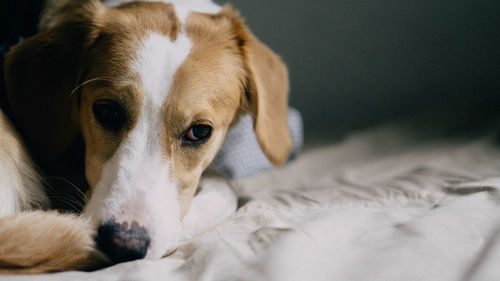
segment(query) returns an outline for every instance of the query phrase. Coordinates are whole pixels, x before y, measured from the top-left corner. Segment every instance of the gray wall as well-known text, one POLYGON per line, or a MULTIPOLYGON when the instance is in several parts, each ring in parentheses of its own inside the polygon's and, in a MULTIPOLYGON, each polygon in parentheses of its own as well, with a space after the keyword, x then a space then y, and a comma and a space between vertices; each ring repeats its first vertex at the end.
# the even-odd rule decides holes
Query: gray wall
POLYGON ((307 135, 321 130, 338 131, 366 125, 445 104, 456 99, 473 99, 480 95, 487 99, 497 99, 500 94, 500 0, 332 0, 328 1, 316 0, 307 1, 285 0, 231 0, 232 5, 239 9, 256 35, 282 56, 289 66, 291 81, 291 94, 290 103, 303 112, 307 135))

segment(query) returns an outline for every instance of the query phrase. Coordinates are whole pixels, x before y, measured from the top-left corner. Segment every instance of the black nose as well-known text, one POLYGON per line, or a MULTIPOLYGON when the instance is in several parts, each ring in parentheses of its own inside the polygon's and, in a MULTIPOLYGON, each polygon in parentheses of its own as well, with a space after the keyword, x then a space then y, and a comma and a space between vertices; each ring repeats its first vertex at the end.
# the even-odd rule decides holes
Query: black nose
POLYGON ((120 224, 116 223, 113 219, 99 226, 96 241, 99 248, 115 263, 124 262, 144 258, 147 252, 148 247, 150 243, 150 238, 146 230, 134 221, 132 223, 129 228, 127 222, 120 224))

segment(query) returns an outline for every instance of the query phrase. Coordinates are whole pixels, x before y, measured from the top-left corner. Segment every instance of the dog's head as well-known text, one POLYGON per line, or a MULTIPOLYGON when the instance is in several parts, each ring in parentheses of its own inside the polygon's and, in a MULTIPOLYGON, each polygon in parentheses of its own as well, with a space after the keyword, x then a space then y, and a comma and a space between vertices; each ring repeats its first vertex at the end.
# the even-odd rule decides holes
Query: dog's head
POLYGON ((288 85, 286 68, 279 58, 250 32, 236 12, 227 7, 213 13, 192 12, 170 4, 160 3, 128 3, 115 8, 106 8, 98 1, 68 1, 72 3, 55 8, 42 32, 13 48, 6 58, 6 79, 11 110, 28 143, 41 160, 50 163, 62 155, 78 137, 82 135, 85 145, 85 174, 90 187, 89 201, 83 212, 95 223, 104 250, 116 261, 144 257, 159 258, 176 245, 183 218, 189 208, 201 174, 213 159, 222 143, 228 128, 240 112, 247 111, 253 116, 256 135, 263 151, 274 165, 282 165, 286 159, 291 145, 286 119, 288 85))

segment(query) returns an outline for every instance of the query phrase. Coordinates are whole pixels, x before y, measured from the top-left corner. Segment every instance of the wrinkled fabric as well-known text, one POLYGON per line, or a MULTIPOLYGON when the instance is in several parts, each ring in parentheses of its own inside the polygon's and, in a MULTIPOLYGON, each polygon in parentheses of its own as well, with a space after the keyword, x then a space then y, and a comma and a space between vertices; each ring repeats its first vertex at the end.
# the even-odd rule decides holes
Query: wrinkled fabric
POLYGON ((159 261, 142 260, 120 264, 95 272, 71 272, 34 276, 1 276, 0 280, 385 280, 498 280, 500 273, 500 202, 498 194, 500 184, 500 150, 489 133, 480 136, 455 138, 442 136, 424 137, 404 129, 386 126, 354 134, 342 142, 306 152, 286 167, 232 183, 242 205, 233 215, 186 242, 172 255, 159 261))

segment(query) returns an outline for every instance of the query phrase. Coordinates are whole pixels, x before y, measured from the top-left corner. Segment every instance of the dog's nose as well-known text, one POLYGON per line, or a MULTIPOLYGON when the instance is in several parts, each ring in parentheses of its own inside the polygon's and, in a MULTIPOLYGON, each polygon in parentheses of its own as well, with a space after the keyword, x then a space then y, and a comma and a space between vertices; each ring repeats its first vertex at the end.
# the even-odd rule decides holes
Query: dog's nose
POLYGON ((120 224, 112 220, 111 220, 99 226, 96 241, 99 248, 115 263, 124 262, 144 258, 147 252, 148 247, 150 243, 150 238, 145 228, 140 226, 137 222, 133 221, 129 227, 128 223, 124 222, 120 224))

